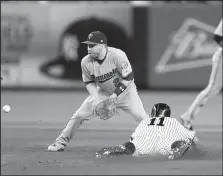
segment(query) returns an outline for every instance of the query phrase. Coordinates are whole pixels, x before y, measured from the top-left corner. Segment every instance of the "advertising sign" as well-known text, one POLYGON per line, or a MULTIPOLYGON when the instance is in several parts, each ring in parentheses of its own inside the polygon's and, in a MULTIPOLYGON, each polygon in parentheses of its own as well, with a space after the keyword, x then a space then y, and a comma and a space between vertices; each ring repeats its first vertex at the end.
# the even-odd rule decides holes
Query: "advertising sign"
POLYGON ((161 6, 151 6, 150 9, 148 39, 150 49, 148 55, 148 76, 149 78, 148 83, 149 87, 156 88, 160 88, 201 89, 207 85, 211 71, 212 60, 212 56, 217 49, 218 46, 213 39, 213 33, 221 18, 222 12, 221 7, 210 5, 195 5, 197 4, 189 5, 186 4, 178 5, 161 6))

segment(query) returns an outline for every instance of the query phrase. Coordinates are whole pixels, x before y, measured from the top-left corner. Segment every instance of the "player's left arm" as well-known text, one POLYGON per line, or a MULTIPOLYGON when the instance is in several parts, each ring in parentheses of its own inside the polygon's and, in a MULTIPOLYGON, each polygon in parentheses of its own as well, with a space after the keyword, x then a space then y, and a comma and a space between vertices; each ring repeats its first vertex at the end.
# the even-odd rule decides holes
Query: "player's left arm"
POLYGON ((119 82, 119 84, 117 86, 116 90, 114 92, 117 96, 121 94, 128 86, 134 79, 133 71, 130 63, 126 55, 122 50, 121 52, 117 54, 116 61, 117 68, 120 75, 122 76, 123 80, 119 82))

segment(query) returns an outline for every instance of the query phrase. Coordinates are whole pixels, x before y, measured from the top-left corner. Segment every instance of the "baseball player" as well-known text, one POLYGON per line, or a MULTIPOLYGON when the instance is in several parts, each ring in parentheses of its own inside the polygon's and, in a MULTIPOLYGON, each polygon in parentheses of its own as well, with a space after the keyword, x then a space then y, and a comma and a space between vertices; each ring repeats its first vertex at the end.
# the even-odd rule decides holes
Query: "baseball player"
POLYGON ((146 118, 140 122, 131 137, 130 141, 125 143, 122 145, 118 145, 114 147, 110 147, 101 149, 100 151, 96 152, 96 157, 101 158, 120 155, 147 156, 166 156, 170 159, 177 159, 184 155, 184 154, 194 142, 195 132, 189 130, 185 128, 174 118, 170 117, 171 113, 171 109, 167 104, 163 103, 158 103, 153 106, 150 117, 146 118))
POLYGON ((191 130, 193 130, 192 123, 193 118, 194 120, 194 116, 198 114, 200 110, 200 108, 204 106, 208 99, 216 95, 221 92, 222 86, 222 48, 223 44, 222 27, 222 20, 221 20, 214 33, 214 39, 218 44, 220 46, 214 54, 212 58, 212 69, 208 84, 205 89, 200 92, 195 99, 191 105, 187 110, 187 111, 180 116, 180 120, 183 125, 187 128, 191 130))
POLYGON ((133 74, 131 65, 126 55, 122 50, 115 48, 107 46, 107 40, 106 35, 99 31, 96 31, 89 34, 87 41, 81 43, 87 44, 88 51, 88 55, 83 58, 81 64, 82 72, 82 76, 83 80, 90 95, 83 103, 79 109, 75 112, 59 136, 55 141, 55 142, 48 147, 48 151, 59 151, 64 150, 64 148, 75 134, 76 131, 85 120, 89 120, 98 115, 94 113, 95 108, 101 101, 108 98, 113 101, 115 101, 116 107, 123 110, 128 113, 132 116, 139 122, 147 116, 147 114, 144 109, 143 104, 138 94, 136 86, 134 82, 133 74))

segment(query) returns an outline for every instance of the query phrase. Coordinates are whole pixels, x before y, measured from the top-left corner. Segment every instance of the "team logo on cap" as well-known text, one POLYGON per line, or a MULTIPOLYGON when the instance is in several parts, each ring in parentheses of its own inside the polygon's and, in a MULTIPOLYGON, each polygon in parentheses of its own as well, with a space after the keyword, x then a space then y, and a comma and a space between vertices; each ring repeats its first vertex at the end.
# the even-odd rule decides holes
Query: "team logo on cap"
POLYGON ((93 36, 93 34, 89 34, 88 38, 91 39, 93 36))

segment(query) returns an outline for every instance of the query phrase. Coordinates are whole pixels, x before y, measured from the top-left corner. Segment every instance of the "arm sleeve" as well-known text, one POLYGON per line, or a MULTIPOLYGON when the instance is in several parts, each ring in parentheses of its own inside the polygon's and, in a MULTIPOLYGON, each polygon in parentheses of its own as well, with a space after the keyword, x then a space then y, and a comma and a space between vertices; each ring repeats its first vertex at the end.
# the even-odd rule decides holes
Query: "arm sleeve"
POLYGON ((118 71, 121 75, 124 78, 128 77, 131 73, 132 75, 132 68, 130 63, 125 53, 123 52, 119 52, 116 57, 116 62, 118 70, 118 71))

